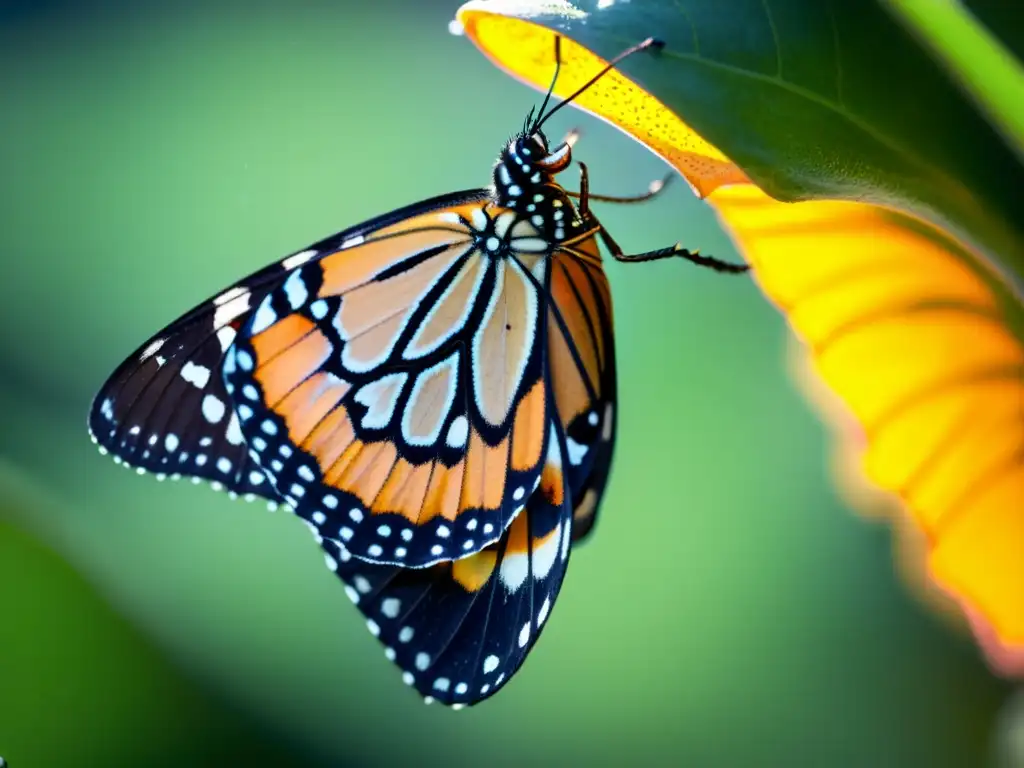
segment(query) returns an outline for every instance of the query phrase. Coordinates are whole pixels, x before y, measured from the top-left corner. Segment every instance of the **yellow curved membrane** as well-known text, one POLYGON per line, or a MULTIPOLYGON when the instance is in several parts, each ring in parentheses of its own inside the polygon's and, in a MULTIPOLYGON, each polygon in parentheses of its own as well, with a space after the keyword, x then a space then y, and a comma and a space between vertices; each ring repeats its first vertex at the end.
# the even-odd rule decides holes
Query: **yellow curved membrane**
MULTIPOLYGON (((805 368, 834 394, 826 413, 837 427, 841 455, 855 459, 855 473, 868 481, 876 492, 847 494, 860 509, 884 496, 896 500, 898 527, 912 527, 930 577, 958 603, 995 668, 1006 674, 1024 674, 1024 309, 1021 299, 951 237, 907 215, 860 203, 821 201, 785 204, 768 197, 717 149, 706 142, 666 106, 615 71, 579 97, 576 105, 619 127, 670 163, 716 210, 767 297, 777 305, 804 346, 805 368)), ((539 90, 547 89, 553 70, 554 32, 529 20, 536 5, 503 0, 473 1, 460 9, 457 19, 466 35, 500 68, 539 90)), ((603 66, 604 60, 564 37, 561 44, 562 68, 555 95, 568 95, 603 66)), ((545 3, 544 12, 575 13, 566 3, 545 3)))

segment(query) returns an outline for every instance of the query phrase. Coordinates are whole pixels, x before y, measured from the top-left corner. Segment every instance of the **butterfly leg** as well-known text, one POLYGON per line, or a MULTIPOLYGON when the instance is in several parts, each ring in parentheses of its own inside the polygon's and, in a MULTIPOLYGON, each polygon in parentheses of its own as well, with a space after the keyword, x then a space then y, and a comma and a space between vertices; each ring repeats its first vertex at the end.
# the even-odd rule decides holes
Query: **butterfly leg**
POLYGON ((749 265, 737 265, 710 257, 703 256, 696 252, 692 252, 684 248, 678 243, 672 246, 638 254, 626 254, 605 229, 601 227, 599 235, 613 257, 620 262, 639 262, 659 260, 664 258, 681 257, 695 264, 725 273, 742 273, 749 270, 749 265))
MULTIPOLYGON (((592 194, 588 194, 589 200, 602 202, 626 204, 643 202, 652 199, 660 194, 675 176, 675 173, 668 173, 664 178, 654 180, 650 184, 647 192, 641 194, 629 196, 615 196, 592 194)), ((567 191, 568 195, 573 198, 579 198, 581 193, 567 191)))
MULTIPOLYGON (((589 191, 589 176, 586 164, 579 162, 581 174, 581 192, 566 191, 569 197, 580 200, 579 208, 581 215, 586 213, 589 209, 589 201, 596 201, 614 203, 635 203, 642 202, 652 199, 662 192, 675 175, 671 172, 662 178, 650 182, 647 193, 631 196, 616 196, 592 194, 589 191)), ((571 129, 563 142, 572 146, 579 137, 578 129, 571 129)))
POLYGON ((589 202, 590 198, 589 189, 589 176, 586 164, 582 162, 578 162, 580 170, 580 192, 575 196, 579 200, 578 209, 580 216, 586 219, 589 215, 589 202))

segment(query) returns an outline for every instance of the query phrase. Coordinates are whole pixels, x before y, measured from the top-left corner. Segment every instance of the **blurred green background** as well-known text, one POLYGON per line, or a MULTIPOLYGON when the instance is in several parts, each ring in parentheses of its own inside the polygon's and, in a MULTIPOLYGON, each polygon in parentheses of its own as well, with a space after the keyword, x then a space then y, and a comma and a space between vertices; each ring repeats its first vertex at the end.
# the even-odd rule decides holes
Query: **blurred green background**
MULTIPOLYGON (((84 428, 89 398, 123 357, 163 324, 244 274, 334 231, 417 199, 485 184, 498 149, 536 97, 489 65, 469 43, 446 32, 456 2, 380 0, 360 5, 323 2, 92 3, 51 1, 0 5, 0 409, 0 752, 13 768, 254 764, 284 766, 445 764, 534 765, 668 763, 695 766, 979 766, 993 760, 997 723, 1012 690, 989 675, 970 642, 911 598, 894 570, 890 530, 865 523, 843 506, 829 482, 827 435, 785 373, 785 324, 749 280, 724 278, 680 263, 611 265, 620 363, 620 430, 617 461, 596 536, 577 552, 549 628, 515 681, 496 698, 461 713, 424 705, 404 686, 297 520, 187 484, 163 484, 125 472, 95 451, 84 428)), ((681 183, 649 206, 601 208, 602 220, 630 252, 676 242, 730 259, 737 257, 709 211, 681 183)), ((552 135, 579 123, 586 133, 575 154, 589 164, 594 191, 629 195, 665 171, 659 161, 615 131, 577 113, 560 113, 552 135)))

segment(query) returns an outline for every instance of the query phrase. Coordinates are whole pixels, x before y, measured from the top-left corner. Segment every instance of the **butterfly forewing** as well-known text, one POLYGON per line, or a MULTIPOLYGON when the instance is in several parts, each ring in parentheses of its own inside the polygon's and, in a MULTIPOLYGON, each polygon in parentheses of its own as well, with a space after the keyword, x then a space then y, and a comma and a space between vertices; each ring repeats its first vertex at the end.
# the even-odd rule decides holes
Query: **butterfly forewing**
POLYGON ((148 471, 160 478, 185 476, 210 481, 237 494, 255 494, 276 501, 280 498, 255 459, 241 432, 234 399, 226 390, 222 371, 227 351, 232 348, 239 328, 249 319, 268 293, 284 285, 288 277, 303 264, 360 242, 366 233, 381 230, 425 210, 434 210, 485 197, 484 190, 472 190, 435 198, 398 210, 332 236, 260 270, 206 300, 152 337, 118 367, 94 398, 88 421, 90 434, 102 451, 111 453, 116 461, 141 473, 148 471))
POLYGON ((113 453, 115 460, 142 473, 149 470, 160 478, 185 476, 212 481, 235 493, 256 494, 276 500, 276 495, 261 469, 249 456, 234 408, 222 382, 221 369, 226 350, 232 345, 240 323, 251 311, 253 304, 286 274, 286 267, 277 262, 209 299, 158 333, 120 365, 94 399, 89 418, 90 434, 103 451, 113 453))
POLYGON ((537 231, 510 212, 482 202, 428 212, 367 236, 361 243, 303 266, 264 299, 240 334, 224 370, 228 390, 237 399, 242 432, 279 493, 326 538, 338 538, 349 552, 365 560, 419 567, 472 554, 498 539, 540 481, 549 415, 544 364, 547 314, 544 310, 548 260, 534 250, 515 251, 519 242, 535 248, 537 231), (518 258, 491 258, 497 248, 509 248, 518 258))

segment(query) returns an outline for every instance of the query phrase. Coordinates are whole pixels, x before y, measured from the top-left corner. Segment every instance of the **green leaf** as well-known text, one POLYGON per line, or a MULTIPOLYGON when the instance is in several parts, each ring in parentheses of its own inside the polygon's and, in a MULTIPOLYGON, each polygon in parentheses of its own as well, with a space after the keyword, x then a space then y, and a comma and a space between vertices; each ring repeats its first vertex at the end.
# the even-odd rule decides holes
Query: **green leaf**
POLYGON ((575 4, 583 13, 567 13, 556 4, 480 3, 477 7, 523 18, 559 31, 607 59, 652 34, 667 43, 659 54, 631 56, 620 68, 746 171, 768 193, 784 202, 820 198, 860 200, 895 207, 923 216, 980 248, 1020 288, 1024 279, 1024 170, 997 132, 919 44, 874 0, 635 0, 609 3, 605 0, 581 0, 575 4))
POLYGON ((1024 94, 1024 71, 1008 50, 956 0, 889 0, 888 5, 894 16, 919 37, 932 54, 961 85, 998 128, 1020 159, 1024 159, 1024 106, 1021 99, 1024 94))

